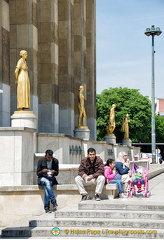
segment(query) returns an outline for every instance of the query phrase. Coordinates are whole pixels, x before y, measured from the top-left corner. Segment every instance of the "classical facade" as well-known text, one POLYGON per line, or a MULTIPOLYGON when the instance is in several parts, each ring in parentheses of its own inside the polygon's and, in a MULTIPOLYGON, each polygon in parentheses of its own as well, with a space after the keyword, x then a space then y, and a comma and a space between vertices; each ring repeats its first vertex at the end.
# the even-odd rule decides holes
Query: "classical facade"
POLYGON ((28 64, 31 89, 31 108, 37 117, 38 132, 47 133, 63 133, 73 136, 73 131, 77 125, 78 113, 78 90, 80 85, 83 85, 85 89, 85 106, 87 117, 87 125, 90 130, 90 135, 92 140, 96 140, 96 109, 95 105, 96 101, 96 44, 95 25, 96 21, 95 10, 96 0, 0 0, 0 87, 3 91, 0 95, 0 127, 10 126, 10 118, 13 112, 17 110, 16 95, 16 87, 14 73, 20 50, 27 50, 28 54, 28 64))

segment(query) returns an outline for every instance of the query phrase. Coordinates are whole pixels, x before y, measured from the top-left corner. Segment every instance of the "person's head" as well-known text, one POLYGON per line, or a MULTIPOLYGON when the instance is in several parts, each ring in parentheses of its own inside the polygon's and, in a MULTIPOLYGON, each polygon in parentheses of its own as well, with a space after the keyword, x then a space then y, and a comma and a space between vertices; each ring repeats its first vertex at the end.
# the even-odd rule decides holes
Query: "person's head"
POLYGON ((26 59, 27 58, 27 54, 28 55, 26 50, 21 50, 20 52, 20 56, 23 57, 23 55, 26 59))
POLYGON ((89 148, 87 152, 88 153, 88 157, 92 163, 95 159, 96 155, 96 150, 93 148, 89 148))
POLYGON ((115 166, 115 162, 114 159, 108 159, 106 162, 105 166, 107 166, 111 168, 112 170, 115 166))
POLYGON ((124 162, 126 162, 128 157, 127 153, 123 151, 122 151, 118 154, 118 158, 117 161, 124 162))
POLYGON ((46 150, 45 155, 45 157, 47 161, 51 161, 51 160, 53 157, 53 151, 51 150, 46 150))

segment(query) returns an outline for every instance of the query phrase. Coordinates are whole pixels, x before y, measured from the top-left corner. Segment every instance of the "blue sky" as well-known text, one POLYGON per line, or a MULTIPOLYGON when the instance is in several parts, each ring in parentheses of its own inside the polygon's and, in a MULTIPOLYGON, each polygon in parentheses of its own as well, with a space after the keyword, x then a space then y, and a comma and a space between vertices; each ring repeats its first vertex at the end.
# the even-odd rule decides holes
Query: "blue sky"
POLYGON ((164 98, 164 0, 96 0, 96 34, 97 38, 96 47, 97 51, 96 56, 97 60, 97 93, 101 93, 102 90, 112 87, 125 87, 139 89, 141 94, 151 97, 151 85, 152 55, 151 49, 152 43, 152 37, 147 37, 144 32, 153 25, 160 28, 163 33, 159 36, 155 36, 155 96, 158 98, 164 98))

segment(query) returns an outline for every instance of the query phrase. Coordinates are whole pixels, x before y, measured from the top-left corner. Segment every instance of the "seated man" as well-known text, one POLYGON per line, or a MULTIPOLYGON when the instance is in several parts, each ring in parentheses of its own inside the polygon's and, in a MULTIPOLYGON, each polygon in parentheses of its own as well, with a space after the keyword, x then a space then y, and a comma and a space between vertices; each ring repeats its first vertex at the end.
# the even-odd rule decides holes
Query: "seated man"
POLYGON ((104 165, 102 159, 96 156, 96 152, 94 148, 89 148, 88 151, 88 156, 85 158, 81 160, 81 163, 78 170, 78 175, 75 179, 76 184, 80 193, 82 196, 82 201, 90 199, 90 198, 84 187, 85 186, 92 185, 92 184, 96 185, 95 194, 95 199, 96 201, 100 201, 100 196, 99 196, 101 193, 105 182, 104 171, 104 165))
POLYGON ((38 162, 37 168, 38 184, 44 186, 44 208, 46 212, 51 212, 50 209, 50 200, 53 205, 54 210, 57 210, 57 204, 55 196, 52 189, 52 186, 58 184, 57 180, 56 180, 55 176, 57 176, 59 171, 58 160, 55 158, 53 158, 53 151, 51 150, 47 150, 45 153, 45 157, 40 159, 38 162))

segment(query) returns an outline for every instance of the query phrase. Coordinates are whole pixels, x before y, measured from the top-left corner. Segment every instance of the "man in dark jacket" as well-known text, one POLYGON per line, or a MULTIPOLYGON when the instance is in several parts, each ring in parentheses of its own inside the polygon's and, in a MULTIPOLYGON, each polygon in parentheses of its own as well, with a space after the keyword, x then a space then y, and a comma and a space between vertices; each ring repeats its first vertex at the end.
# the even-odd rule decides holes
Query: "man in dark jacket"
POLYGON ((57 176, 59 172, 59 167, 58 160, 55 158, 53 158, 53 151, 51 150, 47 150, 45 153, 45 157, 40 159, 38 162, 37 168, 38 184, 44 186, 44 208, 46 212, 50 212, 50 200, 53 205, 55 211, 56 209, 57 211, 57 204, 55 196, 52 189, 53 185, 59 184, 58 183, 55 177, 56 176, 57 176))
POLYGON ((95 186, 96 184, 95 195, 95 199, 96 201, 100 201, 100 196, 99 196, 101 193, 105 182, 104 171, 104 165, 102 159, 97 157, 96 154, 96 152, 94 148, 89 148, 88 151, 88 156, 85 158, 81 160, 81 163, 78 170, 78 175, 75 179, 76 184, 80 193, 82 196, 82 201, 90 199, 90 198, 84 187, 85 186, 94 184, 95 186))

